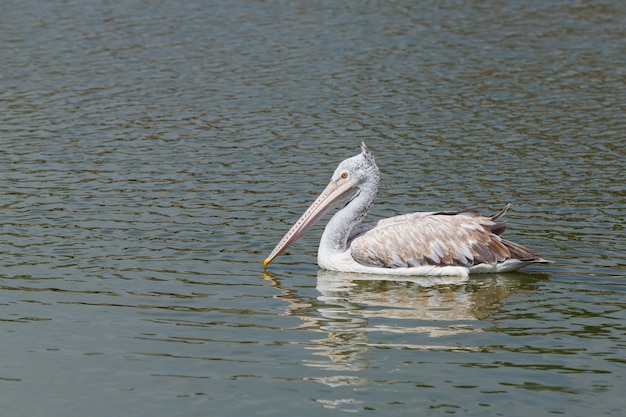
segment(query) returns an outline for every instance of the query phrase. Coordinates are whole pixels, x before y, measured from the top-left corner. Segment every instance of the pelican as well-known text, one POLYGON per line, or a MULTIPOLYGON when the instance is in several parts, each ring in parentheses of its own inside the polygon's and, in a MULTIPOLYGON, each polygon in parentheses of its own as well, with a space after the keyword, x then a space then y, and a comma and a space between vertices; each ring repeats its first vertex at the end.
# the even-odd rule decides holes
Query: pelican
POLYGON ((417 212, 393 217, 366 224, 360 224, 373 203, 378 189, 379 171, 374 159, 366 145, 361 143, 361 153, 340 163, 326 188, 284 236, 264 261, 265 268, 282 252, 297 240, 326 214, 335 208, 343 206, 329 221, 322 235, 318 250, 318 266, 331 271, 389 275, 456 276, 466 277, 471 273, 493 273, 513 271, 532 263, 549 263, 532 250, 502 238, 506 223, 496 223, 508 210, 510 203, 494 216, 486 217, 474 210, 458 211, 417 212))

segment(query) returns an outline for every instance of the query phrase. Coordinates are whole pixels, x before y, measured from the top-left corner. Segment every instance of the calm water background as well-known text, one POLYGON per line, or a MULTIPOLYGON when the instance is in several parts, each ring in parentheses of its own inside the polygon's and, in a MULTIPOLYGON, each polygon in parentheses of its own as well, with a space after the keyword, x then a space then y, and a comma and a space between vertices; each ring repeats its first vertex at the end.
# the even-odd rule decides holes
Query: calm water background
POLYGON ((626 242, 625 238, 626 12, 622 1, 251 1, 8 1, 3 1, 0 17, 0 221, 0 401, 3 416, 313 416, 358 413, 370 415, 567 416, 624 415, 626 408, 626 242), (364 140, 377 158, 382 174, 380 194, 370 219, 418 210, 476 208, 492 214, 511 201, 508 236, 555 261, 554 265, 529 268, 523 273, 472 277, 465 285, 438 280, 376 281, 318 271, 314 261, 322 224, 263 272, 261 261, 322 188, 339 161, 357 153, 364 140))

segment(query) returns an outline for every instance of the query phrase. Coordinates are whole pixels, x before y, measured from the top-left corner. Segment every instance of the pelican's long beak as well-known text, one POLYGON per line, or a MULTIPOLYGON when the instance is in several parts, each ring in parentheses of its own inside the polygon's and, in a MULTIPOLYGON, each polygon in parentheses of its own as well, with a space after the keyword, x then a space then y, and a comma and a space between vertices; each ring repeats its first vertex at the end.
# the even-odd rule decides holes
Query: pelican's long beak
POLYGON ((332 180, 325 189, 305 212, 283 237, 263 263, 265 268, 276 257, 297 240, 327 213, 338 206, 351 200, 355 196, 357 189, 352 181, 345 181, 340 184, 337 180, 332 180))

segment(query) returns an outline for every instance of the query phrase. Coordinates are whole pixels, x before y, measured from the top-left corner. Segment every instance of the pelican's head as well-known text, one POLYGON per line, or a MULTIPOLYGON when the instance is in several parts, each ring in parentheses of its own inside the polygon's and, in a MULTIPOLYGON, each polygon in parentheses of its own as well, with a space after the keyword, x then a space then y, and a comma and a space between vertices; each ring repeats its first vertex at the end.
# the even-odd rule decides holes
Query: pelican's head
POLYGON ((365 188, 374 188, 374 192, 377 191, 379 176, 379 171, 374 159, 366 145, 362 141, 361 146, 362 152, 355 156, 342 161, 337 168, 331 178, 331 184, 334 180, 337 184, 350 183, 352 187, 361 190, 365 188))
POLYGON ((325 189, 284 236, 264 262, 265 267, 277 256, 297 240, 326 214, 334 208, 348 204, 362 192, 373 197, 376 193, 379 179, 379 171, 374 159, 366 145, 362 142, 361 147, 362 153, 341 162, 334 173, 329 184, 325 189))

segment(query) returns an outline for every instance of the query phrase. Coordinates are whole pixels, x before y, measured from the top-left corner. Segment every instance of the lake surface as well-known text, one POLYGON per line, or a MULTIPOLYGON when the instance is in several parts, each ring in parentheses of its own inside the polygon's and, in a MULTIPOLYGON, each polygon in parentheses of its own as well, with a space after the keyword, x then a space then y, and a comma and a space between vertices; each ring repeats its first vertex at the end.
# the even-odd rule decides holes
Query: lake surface
POLYGON ((626 414, 626 184, 626 10, 621 1, 280 1, 26 1, 3 1, 0 17, 0 232, 0 402, 3 416, 319 416, 323 415, 618 416, 626 414), (316 251, 323 224, 318 225, 263 272, 262 260, 326 184, 339 161, 358 153, 361 140, 367 143, 381 169, 380 192, 368 219, 424 210, 476 208, 489 215, 511 202, 506 236, 535 250, 555 264, 530 267, 519 273, 473 276, 466 282, 428 278, 389 280, 317 271, 316 251))

